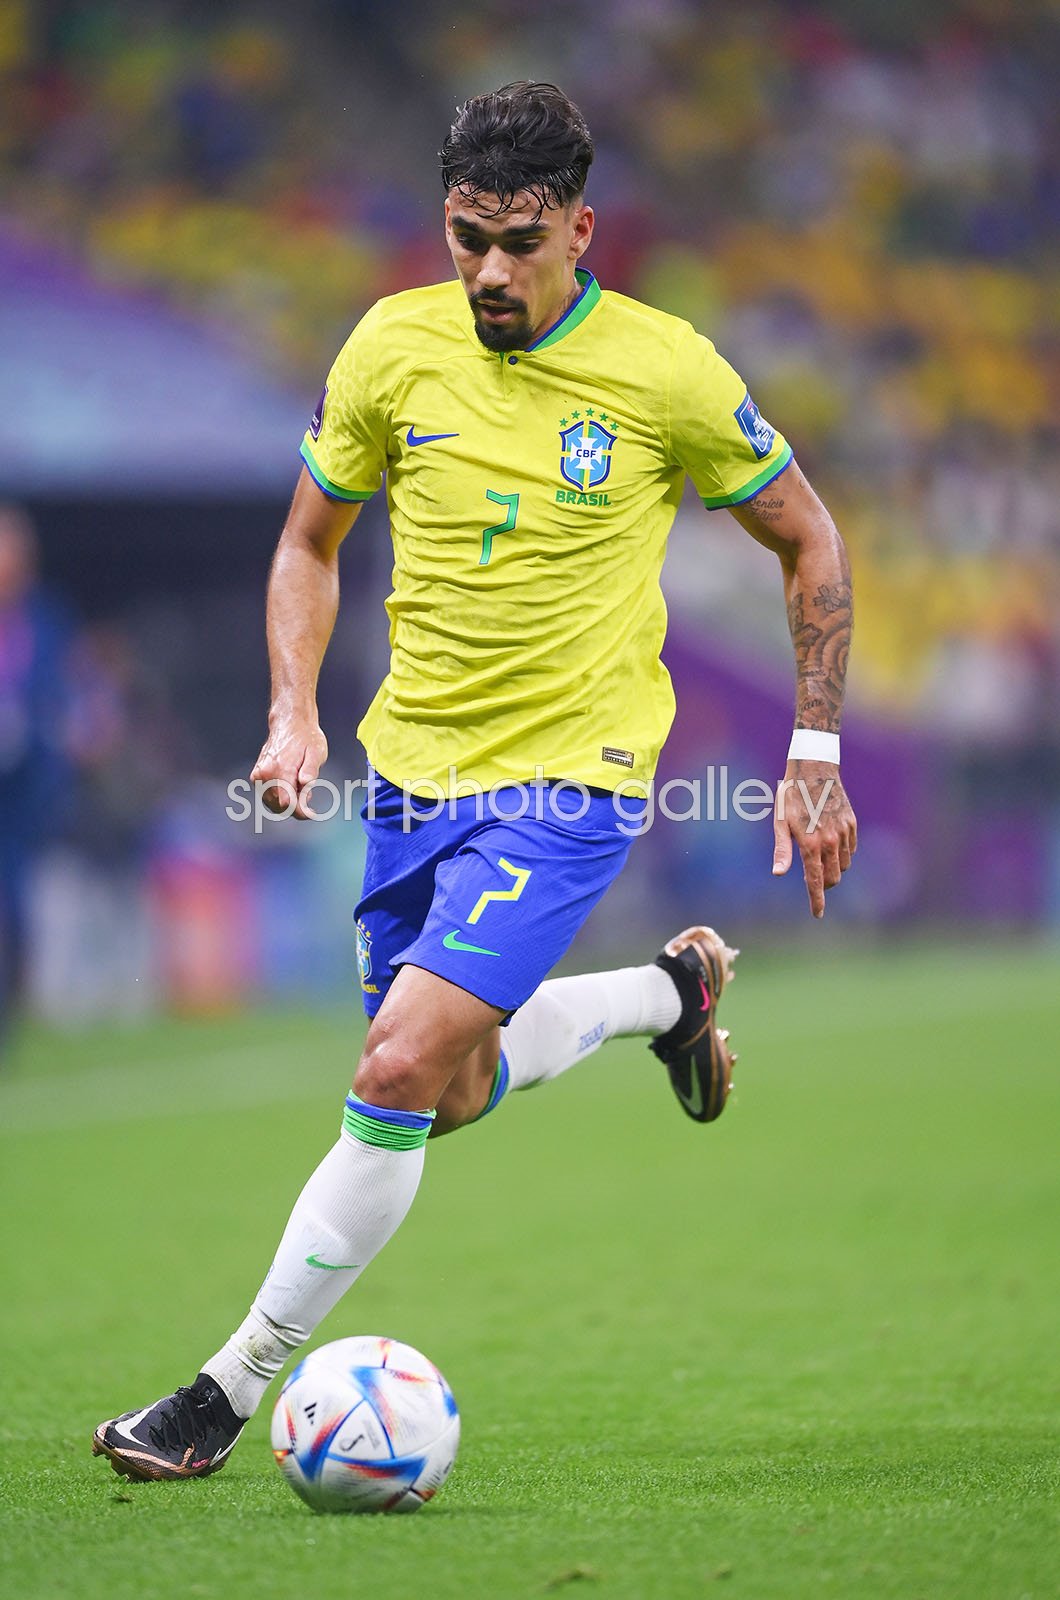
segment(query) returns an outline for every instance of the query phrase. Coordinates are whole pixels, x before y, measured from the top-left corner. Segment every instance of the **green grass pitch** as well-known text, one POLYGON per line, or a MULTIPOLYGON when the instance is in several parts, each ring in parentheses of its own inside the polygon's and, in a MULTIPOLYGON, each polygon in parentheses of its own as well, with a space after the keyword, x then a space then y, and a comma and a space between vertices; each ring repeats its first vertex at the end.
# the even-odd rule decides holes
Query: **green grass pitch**
POLYGON ((438 1500, 412 1519, 314 1517, 285 1487, 268 1452, 266 1403, 223 1474, 199 1483, 128 1486, 88 1452, 94 1423, 188 1380, 245 1312, 301 1180, 335 1135, 361 1029, 349 1016, 266 1016, 26 1038, 0 1079, 3 1377, 0 1417, 0 1591, 14 1599, 297 1596, 321 1600, 547 1596, 851 1600, 1041 1600, 1060 1593, 1056 1460, 1056 1228, 1060 1005, 1055 949, 927 947, 776 962, 747 953, 723 1013, 741 1053, 734 1102, 713 1128, 687 1121, 642 1043, 614 1044, 552 1086, 514 1097, 486 1122, 429 1147, 425 1183, 404 1229, 313 1340, 384 1331, 419 1346, 445 1370, 462 1408, 464 1435, 456 1470, 438 1500))

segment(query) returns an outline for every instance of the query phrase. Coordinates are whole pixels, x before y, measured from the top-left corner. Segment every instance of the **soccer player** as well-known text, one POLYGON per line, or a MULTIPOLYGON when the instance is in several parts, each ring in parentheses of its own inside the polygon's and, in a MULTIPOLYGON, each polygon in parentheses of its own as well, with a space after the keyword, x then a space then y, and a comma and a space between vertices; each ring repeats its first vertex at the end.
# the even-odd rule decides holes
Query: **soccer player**
POLYGON ((581 265, 595 222, 583 194, 594 147, 578 109, 554 85, 519 82, 466 102, 442 147, 446 236, 459 280, 384 298, 364 316, 335 362, 302 446, 303 467, 270 576, 266 616, 273 686, 268 738, 252 774, 274 807, 307 816, 327 747, 314 704, 317 676, 338 608, 338 548, 385 475, 395 557, 390 670, 359 730, 373 769, 364 891, 356 913, 362 986, 371 1023, 336 1143, 306 1183, 247 1318, 188 1388, 97 1427, 93 1448, 132 1478, 183 1478, 217 1471, 273 1378, 396 1231, 417 1193, 428 1134, 447 1133, 492 1112, 504 1095, 559 1075, 615 1035, 647 1035, 686 1113, 706 1123, 723 1110, 733 1061, 716 1013, 734 954, 709 927, 686 929, 646 966, 544 981, 627 858, 631 830, 614 798, 623 780, 650 781, 675 705, 660 653, 666 622, 658 575, 686 473, 709 508, 724 507, 780 558, 797 667, 796 724, 776 814, 774 872, 785 873, 798 845, 813 915, 851 862, 857 830, 838 775, 838 734, 851 616, 849 573, 840 537, 779 434, 761 418, 738 375, 688 323, 606 290, 581 265))

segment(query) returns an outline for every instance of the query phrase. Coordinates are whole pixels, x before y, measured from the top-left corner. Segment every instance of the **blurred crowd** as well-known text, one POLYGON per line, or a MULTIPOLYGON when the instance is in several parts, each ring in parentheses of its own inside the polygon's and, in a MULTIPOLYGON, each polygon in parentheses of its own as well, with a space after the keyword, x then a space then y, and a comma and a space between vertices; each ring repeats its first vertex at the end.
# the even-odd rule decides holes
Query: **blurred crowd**
POLYGON ((1055 622, 1060 596, 1053 269, 1060 182, 1055 133, 1055 10, 1043 0, 862 0, 790 4, 760 0, 600 0, 590 15, 557 0, 483 0, 474 4, 242 3, 223 10, 191 0, 146 0, 135 7, 99 0, 0 0, 0 172, 11 210, 32 230, 67 241, 106 277, 162 290, 313 392, 353 320, 377 295, 450 272, 439 234, 435 151, 456 102, 468 93, 526 73, 560 81, 584 108, 599 147, 590 191, 601 217, 591 262, 604 283, 688 316, 751 376, 762 411, 780 426, 844 523, 860 578, 857 691, 868 705, 960 728, 969 721, 962 683, 970 671, 987 721, 1011 698, 1025 719, 1060 678, 1055 622))
MULTIPOLYGON (((858 602, 854 709, 878 722, 939 733, 953 753, 951 796, 1001 749, 1043 794, 1060 748, 1060 475, 1056 450, 1055 266, 1060 173, 1055 136, 1055 7, 1042 0, 603 0, 587 11, 560 0, 402 0, 233 1, 223 9, 199 0, 0 0, 0 218, 88 263, 96 277, 188 310, 224 343, 312 395, 351 325, 376 296, 451 274, 441 234, 436 152, 455 105, 467 95, 522 75, 559 81, 584 109, 598 146, 588 194, 599 214, 590 263, 603 283, 690 318, 749 377, 762 412, 786 433, 852 546, 858 602)), ((179 936, 163 957, 196 995, 234 988, 216 882, 194 876, 210 853, 209 830, 187 824, 194 802, 167 805, 174 771, 197 771, 193 732, 175 717, 163 660, 119 626, 79 628, 34 578, 33 530, 18 511, 0 520, 0 1014, 26 944, 26 866, 62 837, 83 869, 114 851, 167 907, 151 926, 199 927, 198 968, 181 977, 179 936), (60 814, 62 793, 77 794, 76 819, 60 814)), ((791 674, 776 602, 775 577, 737 541, 715 540, 706 574, 678 569, 673 612, 709 586, 718 636, 746 637, 791 674)), ((94 906, 83 936, 109 917, 135 947, 140 925, 92 896, 118 869, 91 879, 59 874, 54 925, 70 938, 72 904, 94 906)), ((1030 886, 1057 838, 1040 795, 1025 853, 1030 886)), ((78 963, 59 954, 49 984, 61 995, 78 963)), ((310 946, 304 932, 285 955, 258 954, 279 971, 310 946)), ((222 899, 230 907, 246 886, 226 879, 222 899)))

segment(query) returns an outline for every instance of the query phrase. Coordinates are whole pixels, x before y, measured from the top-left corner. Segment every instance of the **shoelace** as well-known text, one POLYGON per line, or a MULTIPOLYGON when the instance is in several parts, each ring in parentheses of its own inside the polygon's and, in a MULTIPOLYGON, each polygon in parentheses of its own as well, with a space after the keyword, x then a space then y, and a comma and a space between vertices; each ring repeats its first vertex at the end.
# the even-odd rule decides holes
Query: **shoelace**
POLYGON ((157 1448, 184 1451, 189 1447, 196 1448, 206 1442, 209 1428, 224 1431, 213 1407, 212 1398, 189 1387, 179 1387, 174 1396, 159 1407, 160 1423, 149 1427, 149 1435, 157 1448))

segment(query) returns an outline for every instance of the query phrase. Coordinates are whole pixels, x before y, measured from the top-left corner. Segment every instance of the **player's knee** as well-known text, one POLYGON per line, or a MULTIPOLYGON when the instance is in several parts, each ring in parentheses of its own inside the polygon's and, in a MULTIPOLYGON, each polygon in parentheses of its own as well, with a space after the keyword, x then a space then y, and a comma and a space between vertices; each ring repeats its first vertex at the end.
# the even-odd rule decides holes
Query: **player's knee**
POLYGON ((387 1036, 376 1042, 370 1038, 357 1069, 353 1083, 354 1093, 367 1103, 395 1109, 412 1110, 431 1109, 436 1088, 430 1065, 423 1060, 420 1054, 395 1036, 387 1036))

